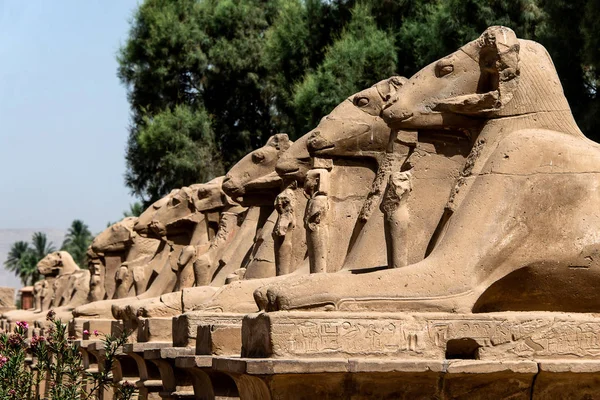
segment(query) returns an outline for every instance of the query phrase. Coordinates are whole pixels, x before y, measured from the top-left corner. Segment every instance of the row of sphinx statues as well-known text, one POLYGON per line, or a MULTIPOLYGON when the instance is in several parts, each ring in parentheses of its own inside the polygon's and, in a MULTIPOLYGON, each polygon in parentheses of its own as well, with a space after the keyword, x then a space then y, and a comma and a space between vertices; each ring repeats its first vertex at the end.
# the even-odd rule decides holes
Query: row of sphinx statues
POLYGON ((294 142, 285 134, 274 134, 265 145, 242 158, 228 173, 209 182, 176 189, 146 209, 138 218, 126 218, 97 235, 88 251, 89 269, 81 271, 66 252, 53 253, 40 262, 38 271, 46 277, 35 285, 36 311, 5 313, 7 319, 41 319, 51 307, 62 317, 110 318, 163 317, 199 310, 248 313, 261 310, 340 310, 477 312, 511 310, 572 311, 600 311, 600 298, 595 291, 600 274, 600 147, 585 137, 575 123, 550 56, 539 43, 518 39, 508 27, 490 27, 474 41, 420 71, 409 79, 393 76, 347 98, 308 133, 294 142))

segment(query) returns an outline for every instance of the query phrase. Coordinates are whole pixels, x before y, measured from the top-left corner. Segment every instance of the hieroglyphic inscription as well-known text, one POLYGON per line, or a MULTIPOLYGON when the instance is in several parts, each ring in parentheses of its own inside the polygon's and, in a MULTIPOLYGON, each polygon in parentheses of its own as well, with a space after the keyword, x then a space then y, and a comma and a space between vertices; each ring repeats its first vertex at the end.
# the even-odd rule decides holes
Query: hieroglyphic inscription
POLYGON ((313 356, 338 354, 342 356, 359 355, 417 357, 444 357, 448 340, 470 338, 480 345, 480 358, 520 359, 527 358, 600 358, 600 320, 592 317, 573 320, 552 317, 510 316, 505 318, 497 315, 488 317, 466 315, 461 318, 439 318, 415 317, 385 319, 349 318, 332 319, 320 318, 282 321, 274 326, 272 331, 274 351, 280 355, 288 354, 313 356))
POLYGON ((334 322, 308 321, 295 325, 288 325, 289 329, 287 339, 284 343, 285 351, 294 354, 325 353, 335 351, 346 353, 361 353, 365 352, 385 354, 391 353, 408 352, 420 353, 425 345, 426 335, 426 327, 422 325, 412 325, 400 323, 396 321, 338 321, 334 322))

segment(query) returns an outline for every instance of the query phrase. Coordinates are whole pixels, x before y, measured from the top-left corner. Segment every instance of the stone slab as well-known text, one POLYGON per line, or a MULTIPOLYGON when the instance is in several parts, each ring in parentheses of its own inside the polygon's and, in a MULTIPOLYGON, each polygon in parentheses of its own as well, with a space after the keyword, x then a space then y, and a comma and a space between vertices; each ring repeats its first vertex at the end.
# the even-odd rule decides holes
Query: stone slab
POLYGON ((198 330, 195 350, 197 355, 240 355, 242 344, 242 339, 241 335, 242 327, 241 323, 233 325, 226 323, 211 323, 207 324, 203 323, 198 326, 198 330))
POLYGON ((112 334, 112 326, 115 320, 109 319, 91 319, 83 322, 83 330, 81 333, 83 340, 89 339, 93 340, 95 336, 94 332, 97 331, 99 336, 100 335, 112 334), (87 335, 84 331, 88 331, 87 335))
MULTIPOLYGON (((231 330, 236 326, 241 329, 244 314, 224 313, 212 313, 193 311, 182 314, 173 318, 173 345, 176 347, 196 347, 199 329, 199 326, 209 327, 213 326, 231 330)), ((201 353, 205 353, 209 352, 208 348, 201 343, 200 348, 201 353)), ((201 330, 201 334, 208 334, 210 331, 201 330)), ((216 349, 220 348, 218 342, 214 347, 216 349)), ((210 352, 212 352, 213 345, 211 345, 210 352)), ((219 336, 218 332, 213 336, 219 336)), ((220 328, 212 330, 215 332, 220 328)))
POLYGON ((473 360, 418 360, 357 358, 353 359, 260 359, 229 357, 213 357, 213 368, 225 372, 253 375, 336 373, 425 373, 429 372, 449 374, 491 374, 505 372, 516 374, 537 374, 539 370, 537 361, 507 361, 501 362, 473 360))
POLYGON ((143 353, 147 351, 158 351, 159 353, 162 348, 168 347, 172 346, 170 342, 150 342, 146 343, 128 343, 123 345, 123 353, 143 353))
MULTIPOLYGON (((501 362, 472 360, 427 360, 372 358, 338 359, 309 358, 299 359, 257 359, 226 357, 214 357, 213 369, 235 376, 240 392, 249 398, 290 399, 338 398, 365 399, 430 399, 434 398, 461 399, 530 399, 538 371, 538 363, 531 361, 505 361, 501 362)), ((548 390, 555 396, 556 390, 548 390)))
POLYGON ((138 318, 137 337, 137 342, 172 342, 172 330, 173 324, 172 317, 155 317, 151 318, 138 318))
POLYGON ((187 356, 178 356, 175 361, 175 366, 179 368, 212 368, 213 360, 212 356, 185 355, 187 356))
POLYGON ((0 287, 0 311, 4 312, 7 311, 16 309, 15 304, 15 289, 7 287, 0 287))
POLYGON ((160 349, 161 353, 161 358, 166 359, 173 359, 177 358, 181 356, 194 356, 194 349, 192 348, 169 347, 168 347, 167 347, 160 349))
POLYGON ((244 318, 242 332, 242 357, 275 358, 367 358, 438 359, 515 360, 590 360, 600 360, 600 317, 590 314, 578 314, 543 312, 530 313, 525 312, 478 314, 422 313, 395 313, 309 312, 276 312, 251 314, 244 318))

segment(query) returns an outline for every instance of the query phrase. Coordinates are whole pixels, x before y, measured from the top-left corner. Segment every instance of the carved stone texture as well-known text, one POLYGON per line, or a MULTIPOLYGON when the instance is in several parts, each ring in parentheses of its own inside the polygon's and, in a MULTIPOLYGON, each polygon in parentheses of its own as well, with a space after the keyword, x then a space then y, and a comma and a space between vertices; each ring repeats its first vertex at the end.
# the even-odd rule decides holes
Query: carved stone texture
POLYGON ((424 68, 396 91, 381 113, 391 129, 419 130, 419 141, 423 133, 437 132, 441 128, 463 132, 472 140, 472 149, 436 232, 436 237, 425 259, 402 268, 394 268, 360 275, 342 274, 304 277, 279 283, 262 290, 271 294, 267 297, 259 295, 265 309, 319 309, 396 311, 423 310, 456 312, 516 310, 595 312, 600 311, 600 300, 595 289, 600 278, 599 256, 600 244, 596 234, 600 221, 597 187, 600 176, 600 147, 583 136, 574 121, 551 59, 544 48, 536 42, 517 39, 513 31, 503 27, 490 27, 476 40, 463 46, 460 50, 424 68))
POLYGON ((496 361, 519 360, 600 360, 600 319, 591 314, 541 313, 532 312, 516 313, 457 314, 453 313, 324 313, 278 312, 253 314, 244 317, 242 357, 309 358, 323 358, 382 357, 408 359, 464 359, 496 361))
POLYGON ((408 257, 408 239, 410 216, 407 199, 412 189, 410 172, 394 172, 390 176, 382 202, 381 207, 385 217, 384 227, 385 227, 388 260, 388 267, 393 268, 399 268, 407 265, 408 257))
POLYGON ((223 189, 225 193, 240 204, 245 206, 258 205, 271 205, 274 197, 279 193, 281 184, 281 178, 275 172, 276 165, 282 155, 289 149, 293 142, 289 140, 288 135, 281 133, 271 136, 268 140, 265 146, 250 153, 243 158, 231 168, 228 172, 223 182, 223 189))
MULTIPOLYGON (((126 261, 120 266, 124 276, 131 276, 127 281, 140 291, 134 299, 116 299, 93 303, 76 309, 73 314, 77 317, 112 318, 113 314, 120 316, 124 315, 128 307, 152 304, 152 307, 165 308, 171 307, 161 303, 160 295, 172 292, 176 287, 192 286, 194 282, 193 262, 199 249, 207 249, 215 228, 210 210, 221 208, 230 202, 221 190, 222 176, 210 182, 174 190, 167 196, 151 205, 137 220, 134 226, 134 236, 136 243, 131 247, 126 261)), ((175 310, 181 310, 181 299, 179 305, 175 310)))
POLYGON ((54 309, 58 318, 67 321, 71 318, 71 311, 76 307, 86 303, 88 299, 90 275, 89 270, 81 270, 76 264, 70 254, 64 251, 58 251, 49 254, 37 264, 38 271, 46 278, 35 283, 34 287, 36 302, 36 309, 32 311, 15 310, 4 313, 3 317, 10 321, 24 320, 32 322, 45 319, 45 310, 54 309))
POLYGON ((7 287, 0 287, 0 311, 10 310, 15 308, 15 289, 7 287))
POLYGON ((90 271, 89 294, 89 301, 91 302, 103 300, 106 298, 105 277, 105 267, 97 254, 92 250, 90 245, 87 252, 88 260, 88 270, 90 271))
POLYGON ((41 280, 34 283, 33 289, 34 301, 34 312, 40 312, 44 310, 44 299, 48 293, 44 292, 47 290, 48 282, 45 280, 41 280))
MULTIPOLYGON (((133 245, 134 234, 133 227, 138 219, 134 217, 128 217, 110 226, 95 237, 88 252, 102 264, 102 275, 97 275, 94 279, 98 281, 95 286, 95 296, 101 293, 99 286, 103 286, 104 295, 106 298, 121 297, 127 297, 131 284, 128 285, 121 280, 125 279, 120 270, 122 262, 126 260, 128 252, 133 245)), ((102 300, 105 298, 99 298, 95 300, 102 300)))
POLYGON ((304 192, 309 199, 306 210, 305 217, 305 224, 307 231, 307 242, 309 251, 310 269, 311 273, 327 272, 327 253, 329 245, 329 231, 328 226, 329 220, 328 216, 329 208, 328 196, 329 190, 329 172, 325 169, 313 169, 308 172, 304 187, 304 192))
MULTIPOLYGON (((152 297, 145 294, 130 302, 111 304, 113 315, 118 318, 134 319, 138 317, 148 318, 176 315, 201 304, 207 300, 206 295, 217 290, 206 285, 216 287, 248 277, 255 278, 273 276, 275 272, 273 242, 270 232, 261 233, 261 249, 254 244, 271 211, 275 194, 271 194, 270 188, 279 187, 281 180, 274 172, 275 164, 280 155, 289 148, 291 143, 285 134, 277 134, 270 138, 265 146, 254 151, 235 165, 225 177, 218 178, 206 184, 194 185, 174 191, 144 212, 134 229, 142 235, 154 236, 176 245, 188 242, 188 244, 171 252, 169 264, 177 279, 174 289, 156 293, 161 297, 152 297), (249 208, 240 205, 226 195, 225 191, 234 197, 249 208), (250 251, 254 256, 251 263, 246 256, 250 251), (189 295, 184 295, 189 287, 189 295)), ((164 280, 161 276, 169 277, 169 270, 158 274, 150 291, 155 292, 154 287, 164 280)))
POLYGON ((297 207, 294 191, 290 188, 286 188, 276 197, 275 204, 275 209, 278 214, 277 220, 273 229, 273 235, 275 239, 275 247, 276 275, 285 275, 291 272, 292 266, 293 232, 296 226, 296 212, 295 207, 297 207))

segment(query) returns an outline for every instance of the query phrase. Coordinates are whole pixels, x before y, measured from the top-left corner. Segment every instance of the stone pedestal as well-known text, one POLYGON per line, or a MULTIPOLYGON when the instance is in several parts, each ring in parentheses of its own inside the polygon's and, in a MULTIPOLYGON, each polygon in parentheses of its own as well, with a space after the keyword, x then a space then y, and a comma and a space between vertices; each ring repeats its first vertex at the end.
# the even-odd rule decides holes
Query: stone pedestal
POLYGON ((243 323, 243 342, 242 357, 303 358, 343 358, 362 357, 366 358, 439 359, 468 359, 497 361, 514 360, 600 360, 600 318, 592 314, 576 314, 545 312, 517 312, 478 314, 423 313, 400 313, 276 312, 252 314, 245 317, 243 323))
POLYGON ((221 313, 189 312, 173 318, 173 345, 176 347, 195 347, 199 355, 215 354, 219 355, 230 354, 240 354, 241 348, 241 337, 242 321, 245 314, 221 313))
POLYGON ((475 360, 454 360, 450 361, 428 360, 419 361, 383 359, 273 359, 269 360, 249 359, 218 358, 213 360, 213 368, 230 374, 237 384, 241 399, 365 399, 525 399, 530 399, 532 386, 538 373, 538 366, 535 362, 524 361, 491 362, 475 360))
POLYGON ((242 333, 242 357, 213 356, 212 369, 225 373, 234 379, 241 399, 374 399, 429 399, 433 398, 472 399, 544 399, 597 398, 600 388, 600 317, 590 314, 508 312, 489 314, 401 313, 276 312, 252 314, 244 317, 242 333))
MULTIPOLYGON (((0 312, 4 312, 16 309, 15 304, 15 289, 7 287, 0 287, 0 312)), ((22 304, 22 309, 26 310, 32 308, 32 307, 25 308, 22 304)))
POLYGON ((137 342, 165 342, 172 343, 172 325, 173 327, 172 317, 155 317, 151 318, 138 318, 137 335, 137 342))

